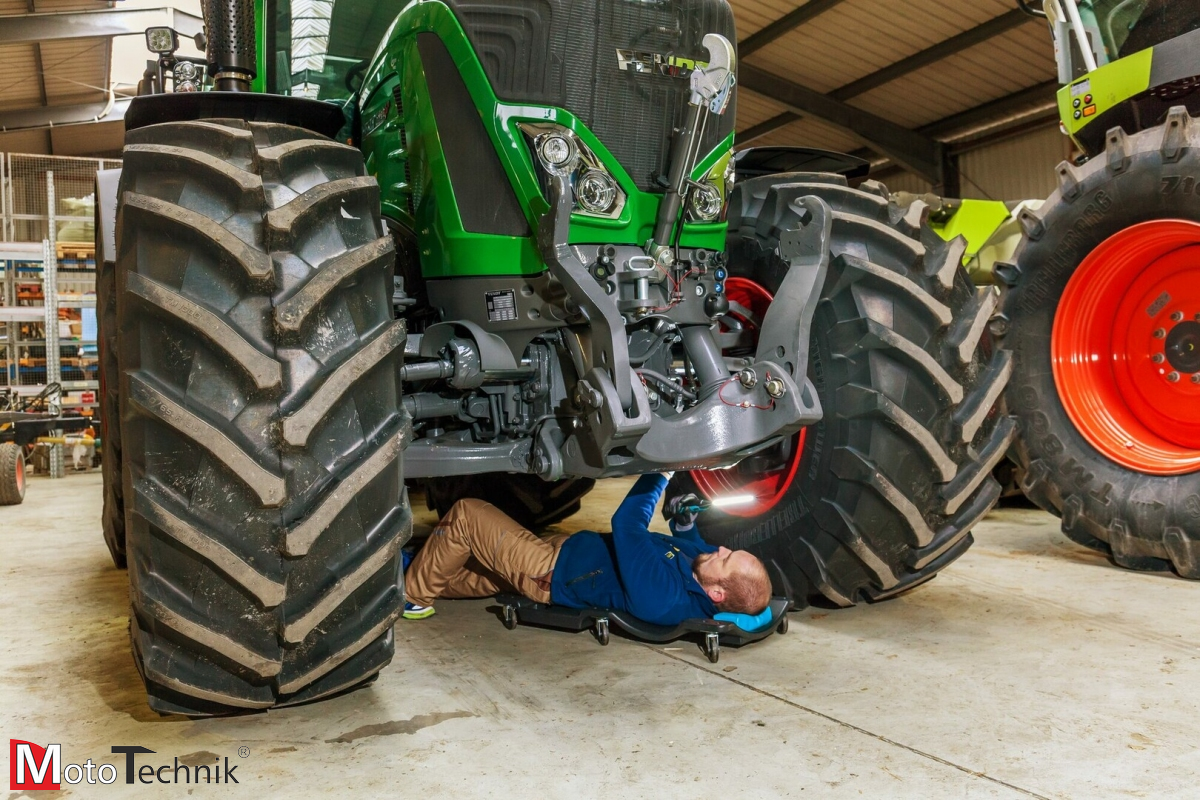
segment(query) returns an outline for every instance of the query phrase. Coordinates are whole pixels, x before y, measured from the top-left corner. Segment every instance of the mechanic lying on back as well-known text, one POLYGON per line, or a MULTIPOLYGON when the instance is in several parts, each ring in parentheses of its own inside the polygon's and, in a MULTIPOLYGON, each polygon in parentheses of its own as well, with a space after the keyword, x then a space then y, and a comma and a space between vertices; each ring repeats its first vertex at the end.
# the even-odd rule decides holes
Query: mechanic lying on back
POLYGON ((749 552, 712 546, 677 529, 676 537, 648 532, 648 525, 668 479, 652 474, 641 476, 612 518, 612 535, 586 531, 539 539, 492 505, 475 499, 458 500, 442 520, 407 570, 405 618, 418 619, 433 615, 433 602, 439 598, 482 598, 513 590, 536 602, 572 607, 621 609, 646 622, 670 626, 692 618, 711 618, 717 611, 758 614, 770 603, 771 582, 761 561, 749 552))

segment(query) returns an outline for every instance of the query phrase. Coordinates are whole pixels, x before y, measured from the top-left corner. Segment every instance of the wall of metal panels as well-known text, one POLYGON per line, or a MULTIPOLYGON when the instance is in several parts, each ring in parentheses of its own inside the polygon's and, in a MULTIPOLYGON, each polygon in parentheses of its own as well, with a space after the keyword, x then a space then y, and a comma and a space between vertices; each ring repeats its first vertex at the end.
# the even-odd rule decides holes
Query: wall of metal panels
POLYGON ((888 174, 880 180, 891 192, 909 192, 915 194, 924 194, 932 191, 932 183, 912 173, 906 171, 888 174))
POLYGON ((1061 133, 1056 124, 964 153, 958 158, 962 197, 1010 201, 1047 197, 1057 187, 1055 166, 1070 156, 1070 141, 1061 133))
MULTIPOLYGON (((958 157, 962 198, 1014 201, 1036 198, 1044 199, 1057 188, 1055 168, 1057 164, 1073 155, 1069 141, 1055 124, 967 151, 958 157)), ((904 191, 919 194, 931 191, 931 183, 909 172, 888 173, 881 179, 892 192, 904 191)))

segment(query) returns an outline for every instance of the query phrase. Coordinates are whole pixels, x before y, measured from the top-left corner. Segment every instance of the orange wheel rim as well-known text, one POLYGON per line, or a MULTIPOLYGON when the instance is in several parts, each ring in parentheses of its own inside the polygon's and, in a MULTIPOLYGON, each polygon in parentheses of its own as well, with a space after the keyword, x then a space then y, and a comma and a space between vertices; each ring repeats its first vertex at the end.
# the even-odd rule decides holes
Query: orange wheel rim
POLYGON ((1129 227, 1106 240, 1083 261, 1068 282, 1055 315, 1051 341, 1052 368, 1058 394, 1072 423, 1097 450, 1118 464, 1150 475, 1179 475, 1200 471, 1200 224, 1182 220, 1157 220, 1129 227))

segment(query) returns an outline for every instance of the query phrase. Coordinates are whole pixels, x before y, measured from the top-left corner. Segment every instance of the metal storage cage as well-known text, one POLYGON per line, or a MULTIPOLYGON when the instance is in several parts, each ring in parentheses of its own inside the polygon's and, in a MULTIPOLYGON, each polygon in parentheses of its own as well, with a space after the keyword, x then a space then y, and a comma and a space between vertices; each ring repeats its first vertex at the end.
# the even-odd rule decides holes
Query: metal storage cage
POLYGON ((95 408, 98 389, 95 296, 94 178, 97 171, 121 166, 119 160, 0 154, 0 386, 24 395, 38 394, 49 383, 62 383, 64 409, 95 408), (46 293, 49 287, 57 287, 52 298, 46 293), (48 303, 55 320, 45 310, 48 303))

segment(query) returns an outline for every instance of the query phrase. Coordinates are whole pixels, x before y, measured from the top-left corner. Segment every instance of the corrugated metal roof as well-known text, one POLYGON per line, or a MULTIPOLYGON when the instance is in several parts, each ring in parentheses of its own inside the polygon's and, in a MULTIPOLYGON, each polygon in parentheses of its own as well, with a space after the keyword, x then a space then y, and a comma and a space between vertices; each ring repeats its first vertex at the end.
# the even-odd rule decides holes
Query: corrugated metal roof
POLYGON ((862 147, 864 143, 858 138, 842 129, 819 120, 806 118, 789 124, 754 141, 755 146, 801 145, 840 152, 850 152, 862 147))
POLYGON ((17 16, 33 13, 56 12, 82 10, 94 10, 113 6, 113 4, 99 0, 0 0, 0 16, 17 16))
MULTIPOLYGON (((1052 44, 1044 20, 1019 17, 1015 0, 807 0, 732 0, 741 43, 753 43, 741 56, 743 65, 755 67, 803 89, 836 96, 853 109, 860 109, 914 131, 1055 79, 1052 44), (973 44, 914 70, 903 65, 905 60, 960 35, 972 37, 973 44), (806 17, 802 23, 762 45, 763 29, 777 32, 789 15, 806 17), (844 88, 882 70, 886 81, 857 93, 844 88), (984 38, 978 26, 993 35, 984 38), (806 8, 820 12, 805 15, 806 8)), ((805 117, 756 138, 754 144, 786 144, 859 150, 866 138, 813 117, 803 109, 786 107, 775 97, 763 97, 743 85, 739 97, 737 130, 745 132, 791 110, 805 117)), ((1040 91, 1030 107, 1051 127, 1049 94, 1040 91)))
POLYGON ((48 106, 65 105, 102 101, 107 97, 111 43, 111 38, 86 38, 48 42, 41 45, 42 67, 48 106))
MULTIPOLYGON (((109 97, 112 41, 105 36, 0 45, 0 109, 10 111, 101 103, 109 97)), ((15 151, 19 147, 26 152, 53 153, 59 140, 68 154, 111 150, 106 137, 83 129, 78 133, 50 133, 44 130, 12 132, 0 136, 0 150, 15 151)), ((53 12, 91 11, 115 7, 116 3, 94 0, 0 0, 0 17, 53 12)))
POLYGON ((1051 79, 1055 74, 1053 54, 1047 33, 1038 26, 1027 25, 975 46, 961 53, 910 74, 852 100, 853 105, 871 111, 908 127, 916 128, 1051 79))
POLYGON ((828 92, 1013 9, 1012 0, 974 0, 968 3, 951 0, 846 0, 748 57, 755 64, 817 91, 828 92))
POLYGON ((737 126, 739 130, 745 130, 780 114, 786 111, 786 107, 759 94, 742 90, 737 96, 737 126))
POLYGON ((42 105, 41 89, 37 77, 37 45, 20 43, 0 46, 0 106, 13 109, 27 108, 42 105))
POLYGON ((739 37, 743 40, 766 25, 782 17, 796 8, 799 4, 791 0, 731 0, 731 5, 734 10, 739 37))

